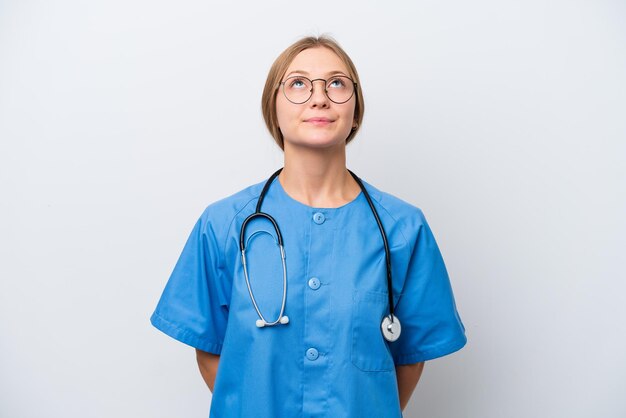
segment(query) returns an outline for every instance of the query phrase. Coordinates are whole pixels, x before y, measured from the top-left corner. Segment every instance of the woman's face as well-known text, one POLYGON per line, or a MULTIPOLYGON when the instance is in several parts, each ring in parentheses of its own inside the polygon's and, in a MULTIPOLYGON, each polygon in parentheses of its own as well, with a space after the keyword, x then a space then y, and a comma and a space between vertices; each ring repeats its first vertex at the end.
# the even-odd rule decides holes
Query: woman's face
MULTIPOLYGON (((338 104, 330 101, 324 91, 325 86, 323 81, 313 81, 313 93, 310 99, 302 104, 295 104, 289 101, 283 93, 282 85, 277 93, 276 106, 278 124, 283 135, 285 147, 294 146, 314 148, 324 148, 345 146, 345 141, 354 125, 354 115, 356 100, 355 94, 346 103, 338 104)), ((317 47, 304 50, 297 55, 291 63, 281 81, 297 74, 311 79, 327 79, 335 75, 349 76, 348 69, 341 59, 330 49, 323 47, 317 47)))

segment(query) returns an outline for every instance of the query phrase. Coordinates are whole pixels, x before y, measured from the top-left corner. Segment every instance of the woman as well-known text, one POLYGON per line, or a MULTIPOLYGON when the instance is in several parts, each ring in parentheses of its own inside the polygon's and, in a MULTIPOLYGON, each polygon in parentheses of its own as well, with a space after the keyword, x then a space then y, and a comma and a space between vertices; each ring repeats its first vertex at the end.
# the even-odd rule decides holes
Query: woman
POLYGON ((363 98, 357 72, 349 57, 333 39, 307 37, 290 46, 276 59, 268 76, 262 99, 263 114, 269 130, 284 153, 284 169, 270 178, 208 206, 196 223, 151 319, 153 325, 172 337, 196 348, 199 369, 212 393, 211 418, 244 417, 269 418, 286 417, 400 417, 418 381, 425 361, 452 353, 466 345, 465 329, 458 315, 443 259, 421 210, 370 185, 350 173, 346 167, 346 144, 355 137, 363 117, 363 98), (257 210, 273 217, 258 216, 245 220, 257 210), (393 278, 389 284, 387 261, 393 278), (383 243, 387 239, 389 259, 383 243))

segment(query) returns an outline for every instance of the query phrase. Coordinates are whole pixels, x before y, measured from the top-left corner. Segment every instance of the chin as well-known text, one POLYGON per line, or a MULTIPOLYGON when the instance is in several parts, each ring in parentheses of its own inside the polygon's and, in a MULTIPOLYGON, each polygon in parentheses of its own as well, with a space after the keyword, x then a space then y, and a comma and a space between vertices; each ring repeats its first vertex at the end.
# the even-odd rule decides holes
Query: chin
POLYGON ((350 132, 348 132, 344 135, 338 135, 337 133, 323 132, 319 132, 313 133, 309 132, 289 141, 296 146, 318 148, 329 148, 341 145, 345 145, 345 141, 350 132))
POLYGON ((302 139, 295 141, 290 141, 294 146, 301 147, 322 149, 329 148, 333 148, 341 145, 345 145, 345 139, 341 140, 336 138, 331 138, 318 137, 314 138, 310 138, 302 139))

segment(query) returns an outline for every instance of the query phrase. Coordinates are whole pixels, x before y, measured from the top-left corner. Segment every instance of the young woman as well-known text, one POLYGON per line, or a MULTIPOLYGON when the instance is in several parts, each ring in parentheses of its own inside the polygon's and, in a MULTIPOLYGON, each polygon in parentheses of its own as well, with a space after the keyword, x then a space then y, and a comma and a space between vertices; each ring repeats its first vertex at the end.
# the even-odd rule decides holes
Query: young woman
POLYGON ((344 50, 332 39, 307 37, 290 46, 276 59, 269 73, 262 98, 263 113, 268 129, 284 153, 284 167, 269 178, 208 206, 197 221, 151 318, 153 325, 177 340, 196 348, 199 369, 212 393, 211 418, 346 417, 398 418, 406 405, 420 377, 425 361, 452 353, 465 345, 466 339, 442 256, 421 210, 364 182, 346 168, 346 144, 355 137, 363 117, 363 98, 356 68, 344 50))

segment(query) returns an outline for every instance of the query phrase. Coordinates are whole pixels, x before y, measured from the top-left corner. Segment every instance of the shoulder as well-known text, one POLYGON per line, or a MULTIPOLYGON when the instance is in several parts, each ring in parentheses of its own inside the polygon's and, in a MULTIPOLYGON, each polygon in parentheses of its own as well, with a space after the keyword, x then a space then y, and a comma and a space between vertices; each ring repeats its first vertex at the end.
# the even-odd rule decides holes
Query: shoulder
POLYGON ((231 195, 220 199, 209 204, 203 211, 198 221, 205 232, 209 229, 214 235, 223 236, 227 233, 231 225, 240 213, 251 210, 253 211, 265 181, 254 184, 242 189, 231 195))
POLYGON ((362 180, 382 220, 383 217, 387 218, 387 223, 391 223, 400 232, 407 244, 413 246, 418 234, 427 223, 423 212, 421 208, 398 197, 390 193, 381 190, 369 183, 362 180))
POLYGON ((366 188, 373 200, 377 202, 379 206, 395 219, 407 221, 423 219, 423 213, 421 209, 413 204, 406 201, 390 193, 383 191, 367 182, 363 181, 366 188))

